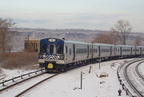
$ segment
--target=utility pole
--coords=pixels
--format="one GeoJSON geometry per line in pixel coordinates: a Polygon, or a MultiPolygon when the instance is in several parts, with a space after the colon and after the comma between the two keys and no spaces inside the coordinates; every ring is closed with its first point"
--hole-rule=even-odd
{"type": "Polygon", "coordinates": [[[91,72],[92,66],[90,66],[89,69],[89,74],[91,72]]]}

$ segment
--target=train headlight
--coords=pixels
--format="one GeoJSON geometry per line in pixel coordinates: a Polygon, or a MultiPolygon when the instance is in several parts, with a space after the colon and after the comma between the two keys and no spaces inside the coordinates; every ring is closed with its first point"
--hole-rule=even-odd
{"type": "Polygon", "coordinates": [[[59,60],[63,60],[64,59],[63,55],[59,55],[57,56],[59,60]]]}
{"type": "Polygon", "coordinates": [[[47,57],[45,56],[47,55],[43,55],[43,58],[47,57]]]}
{"type": "Polygon", "coordinates": [[[59,54],[58,57],[57,55],[58,59],[60,58],[59,54]]]}

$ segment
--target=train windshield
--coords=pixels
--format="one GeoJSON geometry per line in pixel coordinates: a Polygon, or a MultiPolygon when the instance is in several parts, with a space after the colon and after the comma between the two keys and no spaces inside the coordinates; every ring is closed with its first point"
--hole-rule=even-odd
{"type": "Polygon", "coordinates": [[[49,53],[52,54],[53,54],[55,50],[53,49],[55,49],[54,45],[50,45],[49,48],[49,53]]]}
{"type": "Polygon", "coordinates": [[[46,53],[47,49],[46,44],[44,43],[40,45],[40,53],[46,53]]]}
{"type": "Polygon", "coordinates": [[[65,45],[61,44],[50,44],[48,48],[48,52],[51,54],[63,54],[63,46],[65,45]]]}

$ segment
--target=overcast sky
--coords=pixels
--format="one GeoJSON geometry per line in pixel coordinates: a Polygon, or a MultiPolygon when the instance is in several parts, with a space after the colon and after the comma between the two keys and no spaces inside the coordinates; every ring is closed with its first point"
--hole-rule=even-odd
{"type": "Polygon", "coordinates": [[[124,20],[129,21],[132,27],[132,31],[137,32],[141,31],[144,32],[144,0],[0,0],[0,17],[3,18],[7,18],[9,17],[13,19],[13,21],[17,23],[16,26],[19,27],[39,28],[58,29],[89,29],[96,30],[94,29],[103,30],[110,30],[111,27],[119,20],[124,20]]]}

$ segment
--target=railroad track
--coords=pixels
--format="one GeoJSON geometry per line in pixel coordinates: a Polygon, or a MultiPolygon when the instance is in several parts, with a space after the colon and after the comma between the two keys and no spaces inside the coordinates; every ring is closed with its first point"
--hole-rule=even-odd
{"type": "Polygon", "coordinates": [[[54,77],[58,75],[59,73],[58,74],[54,74],[46,78],[45,78],[42,80],[38,82],[26,89],[21,92],[14,97],[19,97],[28,91],[40,84],[49,79],[54,77]]]}
{"type": "Polygon", "coordinates": [[[0,88],[0,92],[4,91],[5,90],[14,86],[23,82],[31,79],[41,75],[45,73],[44,69],[40,69],[42,70],[32,71],[34,72],[29,72],[29,73],[18,76],[15,77],[7,80],[1,81],[0,84],[1,85],[0,88]]]}
{"type": "MultiPolygon", "coordinates": [[[[30,90],[35,87],[47,80],[56,76],[62,73],[64,72],[62,72],[54,74],[45,73],[47,72],[42,70],[46,70],[44,69],[43,69],[41,70],[36,71],[21,75],[22,76],[18,76],[11,79],[6,80],[2,82],[0,82],[0,97],[2,96],[3,97],[21,97],[19,96],[23,95],[30,90]],[[24,78],[27,76],[29,78],[24,78]],[[14,92],[15,90],[16,92],[16,93],[14,92]]],[[[70,68],[68,71],[72,70],[76,68],[82,67],[84,66],[78,66],[80,67],[75,66],[77,67],[70,68]]]]}
{"type": "Polygon", "coordinates": [[[144,77],[140,72],[138,69],[141,64],[144,63],[144,61],[141,62],[136,66],[135,70],[137,73],[137,74],[143,81],[144,83],[144,77]]]}
{"type": "Polygon", "coordinates": [[[132,97],[144,97],[144,91],[143,93],[144,87],[144,79],[140,72],[139,73],[138,67],[143,63],[144,63],[143,59],[141,60],[134,60],[130,62],[123,65],[123,67],[121,67],[121,71],[120,71],[118,76],[119,76],[120,83],[122,84],[123,89],[125,89],[127,94],[128,94],[132,97]]]}
{"type": "Polygon", "coordinates": [[[26,74],[22,75],[24,76],[19,76],[12,79],[7,80],[0,83],[2,86],[0,88],[0,97],[19,97],[25,93],[26,92],[40,84],[45,81],[59,74],[48,74],[44,72],[46,71],[40,70],[38,71],[33,72],[26,74]],[[26,76],[29,76],[27,79],[26,76]],[[21,80],[19,79],[22,78],[21,80]],[[33,74],[34,73],[36,74],[33,74]]]}

